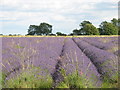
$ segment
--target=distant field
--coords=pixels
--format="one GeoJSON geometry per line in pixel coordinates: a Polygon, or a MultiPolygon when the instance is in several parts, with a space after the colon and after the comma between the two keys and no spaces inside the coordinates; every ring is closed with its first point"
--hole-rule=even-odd
{"type": "Polygon", "coordinates": [[[120,49],[117,47],[119,46],[118,42],[120,42],[120,37],[116,36],[118,35],[114,35],[112,36],[68,36],[64,37],[60,36],[0,36],[2,40],[2,61],[0,64],[2,68],[1,76],[2,74],[1,83],[3,88],[118,88],[118,58],[120,54],[120,49]]]}

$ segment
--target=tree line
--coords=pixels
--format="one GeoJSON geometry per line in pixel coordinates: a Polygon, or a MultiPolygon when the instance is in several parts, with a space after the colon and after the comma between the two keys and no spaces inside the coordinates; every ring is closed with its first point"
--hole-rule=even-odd
{"type": "Polygon", "coordinates": [[[120,24],[120,19],[113,18],[111,21],[112,22],[103,21],[99,26],[99,28],[96,28],[92,23],[88,21],[83,21],[79,26],[82,28],[78,29],[73,30],[73,33],[70,34],[77,35],[118,35],[119,34],[120,36],[120,26],[119,22],[120,24]]]}
{"type": "MultiPolygon", "coordinates": [[[[120,26],[119,22],[120,24],[120,19],[113,18],[111,21],[112,22],[103,21],[99,26],[99,28],[97,28],[89,21],[84,21],[79,24],[80,28],[81,29],[75,29],[71,32],[73,33],[67,34],[71,36],[74,35],[117,35],[119,34],[120,36],[120,26]]],[[[56,34],[53,34],[52,31],[52,25],[51,25],[47,23],[44,22],[39,25],[30,25],[28,30],[28,34],[26,35],[52,35],[57,36],[55,35],[60,36],[66,36],[68,35],[60,32],[56,32],[56,34]]]]}
{"type": "MultiPolygon", "coordinates": [[[[104,21],[99,25],[99,28],[97,28],[89,21],[82,21],[79,25],[80,28],[79,29],[75,29],[71,32],[73,33],[66,34],[61,32],[52,33],[52,25],[49,24],[44,22],[42,23],[39,24],[41,25],[30,25],[28,29],[28,34],[26,35],[42,35],[49,36],[47,35],[52,36],[65,36],[69,35],[67,36],[80,35],[120,35],[120,17],[119,19],[113,18],[110,22],[104,21]]],[[[12,34],[8,34],[11,36],[12,36],[12,34]]],[[[18,34],[13,34],[16,35],[18,34]]],[[[0,35],[2,35],[1,33],[0,35]]],[[[18,35],[20,35],[19,33],[18,35]]]]}

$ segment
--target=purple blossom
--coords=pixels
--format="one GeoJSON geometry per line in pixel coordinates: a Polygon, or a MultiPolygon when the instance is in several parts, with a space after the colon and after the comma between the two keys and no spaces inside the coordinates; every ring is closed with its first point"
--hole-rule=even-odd
{"type": "Polygon", "coordinates": [[[93,46],[82,40],[78,38],[73,38],[73,39],[79,47],[86,55],[86,56],[90,58],[90,59],[97,68],[98,71],[101,75],[106,76],[107,75],[110,79],[115,80],[115,78],[111,77],[117,74],[118,70],[118,57],[117,56],[113,54],[100,49],[93,46]]]}

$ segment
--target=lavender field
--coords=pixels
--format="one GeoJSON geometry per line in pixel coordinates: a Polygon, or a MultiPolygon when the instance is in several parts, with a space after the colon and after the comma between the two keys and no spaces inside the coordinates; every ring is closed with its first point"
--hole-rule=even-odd
{"type": "Polygon", "coordinates": [[[120,50],[118,48],[118,42],[120,42],[120,39],[118,39],[118,36],[105,36],[107,37],[0,37],[1,38],[2,38],[2,61],[0,65],[2,69],[1,73],[2,77],[0,81],[2,88],[118,88],[118,60],[120,54],[120,50]]]}

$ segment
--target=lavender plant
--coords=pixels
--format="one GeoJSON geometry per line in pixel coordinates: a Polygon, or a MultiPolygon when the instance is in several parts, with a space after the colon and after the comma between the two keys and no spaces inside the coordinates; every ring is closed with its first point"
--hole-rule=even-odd
{"type": "Polygon", "coordinates": [[[8,80],[6,80],[6,82],[4,86],[4,88],[51,88],[52,86],[52,79],[49,73],[48,73],[43,70],[42,70],[38,67],[31,67],[33,68],[23,70],[23,71],[19,73],[15,73],[18,74],[16,76],[11,78],[8,80]]]}
{"type": "Polygon", "coordinates": [[[5,73],[7,78],[10,79],[12,77],[17,75],[16,72],[21,72],[23,70],[27,69],[31,66],[41,67],[44,70],[48,70],[48,71],[50,75],[53,71],[54,73],[55,66],[57,62],[57,58],[59,57],[60,52],[61,52],[64,39],[65,38],[50,39],[52,38],[32,38],[26,37],[22,38],[14,37],[16,38],[11,37],[13,38],[3,38],[3,49],[2,47],[3,53],[3,62],[1,64],[3,68],[3,73],[5,73]],[[40,39],[42,42],[37,43],[33,43],[40,39]],[[56,43],[57,42],[59,43],[56,43]]]}
{"type": "MultiPolygon", "coordinates": [[[[104,38],[102,37],[83,37],[85,38],[80,38],[80,39],[85,41],[90,44],[100,49],[107,50],[105,51],[113,52],[117,50],[118,50],[118,44],[114,43],[114,41],[112,40],[106,43],[101,42],[99,39],[100,38],[104,38]]],[[[107,38],[109,40],[112,38],[107,38]]],[[[104,39],[106,39],[105,37],[104,39]]],[[[118,40],[118,39],[117,38],[117,40],[118,40]]]]}
{"type": "Polygon", "coordinates": [[[106,76],[109,78],[107,79],[115,80],[116,82],[117,78],[113,77],[116,76],[118,73],[118,58],[117,56],[113,54],[97,48],[81,40],[77,38],[73,38],[73,39],[75,42],[79,47],[82,51],[85,51],[83,52],[87,55],[97,68],[98,71],[103,77],[106,76]]]}
{"type": "MultiPolygon", "coordinates": [[[[89,87],[90,87],[89,85],[91,84],[91,87],[100,87],[101,84],[100,75],[97,71],[96,67],[94,65],[90,60],[79,48],[74,42],[71,38],[66,38],[65,43],[63,49],[63,51],[61,56],[61,60],[62,64],[61,68],[65,70],[65,73],[64,78],[69,75],[71,76],[70,77],[67,78],[73,77],[73,79],[75,74],[76,79],[78,79],[82,76],[81,75],[85,77],[83,78],[84,77],[80,78],[85,80],[84,83],[85,85],[84,86],[88,88],[89,87]],[[77,73],[78,76],[76,76],[77,73]],[[79,78],[76,77],[80,76],[79,77],[79,78]],[[73,75],[72,77],[71,75],[72,75],[73,75]]],[[[81,85],[77,82],[75,82],[79,84],[79,88],[80,86],[81,85]]],[[[67,82],[70,83],[70,80],[67,82]]],[[[71,81],[72,83],[72,78],[71,81]]],[[[79,79],[78,81],[80,81],[79,79]]],[[[72,88],[72,85],[71,86],[72,88]]]]}
{"type": "Polygon", "coordinates": [[[8,87],[15,88],[51,88],[54,86],[58,88],[92,88],[96,87],[103,88],[108,87],[112,88],[116,87],[118,79],[118,56],[108,52],[104,49],[109,47],[104,45],[110,45],[111,48],[113,48],[113,45],[117,45],[117,37],[103,37],[105,38],[97,37],[95,38],[91,37],[82,37],[78,38],[72,37],[74,38],[64,37],[3,37],[2,40],[2,62],[0,62],[0,66],[2,67],[2,77],[0,80],[4,88],[10,88],[8,87]],[[102,39],[106,40],[105,42],[101,43],[102,39]],[[112,85],[111,87],[109,86],[112,85]]]}

